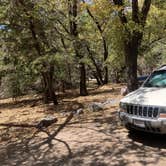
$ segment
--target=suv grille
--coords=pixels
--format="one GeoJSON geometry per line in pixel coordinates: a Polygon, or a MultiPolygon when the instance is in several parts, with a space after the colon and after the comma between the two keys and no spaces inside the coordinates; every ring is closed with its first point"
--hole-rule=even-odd
{"type": "Polygon", "coordinates": [[[127,108],[127,113],[131,115],[134,115],[142,117],[153,118],[157,118],[159,114],[159,108],[157,107],[146,106],[142,106],[136,105],[128,104],[126,110],[127,108]]]}

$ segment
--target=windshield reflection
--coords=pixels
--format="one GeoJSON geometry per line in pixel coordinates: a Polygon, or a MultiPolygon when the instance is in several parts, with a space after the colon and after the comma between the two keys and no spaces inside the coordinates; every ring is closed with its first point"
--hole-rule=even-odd
{"type": "Polygon", "coordinates": [[[144,82],[146,83],[144,83],[143,87],[157,87],[162,88],[166,87],[166,70],[161,70],[157,71],[154,71],[148,79],[148,80],[144,82]]]}

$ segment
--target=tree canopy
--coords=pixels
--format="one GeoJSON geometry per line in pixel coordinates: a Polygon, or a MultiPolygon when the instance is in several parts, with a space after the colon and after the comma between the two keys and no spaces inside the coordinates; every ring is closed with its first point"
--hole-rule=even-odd
{"type": "Polygon", "coordinates": [[[166,41],[165,30],[166,32],[166,10],[166,2],[159,0],[134,0],[130,1],[126,0],[98,0],[88,1],[84,0],[80,1],[76,0],[42,0],[38,1],[32,0],[0,0],[0,39],[1,43],[0,48],[0,82],[2,87],[13,97],[28,93],[31,91],[42,92],[46,103],[53,101],[55,105],[58,103],[56,93],[59,89],[64,90],[70,88],[80,88],[80,95],[88,95],[87,84],[87,80],[94,78],[98,85],[103,85],[109,82],[127,82],[129,90],[131,91],[137,88],[137,75],[149,74],[154,68],[162,64],[166,59],[165,53],[166,41]]]}

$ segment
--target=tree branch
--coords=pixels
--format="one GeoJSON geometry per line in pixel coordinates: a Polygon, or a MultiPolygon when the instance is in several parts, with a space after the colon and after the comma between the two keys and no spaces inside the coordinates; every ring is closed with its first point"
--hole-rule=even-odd
{"type": "Polygon", "coordinates": [[[69,30],[65,27],[65,26],[58,18],[57,21],[68,34],[70,34],[69,30]]]}
{"type": "Polygon", "coordinates": [[[132,0],[132,19],[135,23],[139,23],[140,22],[139,19],[139,13],[138,0],[132,0]]]}
{"type": "MultiPolygon", "coordinates": [[[[87,12],[92,19],[96,25],[100,33],[102,34],[103,32],[101,25],[99,23],[93,15],[89,8],[87,6],[86,8],[87,12]]],[[[85,0],[83,0],[82,1],[85,5],[85,0]]]]}
{"type": "Polygon", "coordinates": [[[124,13],[124,4],[123,0],[113,0],[114,4],[121,8],[122,8],[118,13],[120,19],[122,24],[126,24],[128,22],[126,17],[124,13]]]}
{"type": "Polygon", "coordinates": [[[145,26],[146,21],[148,14],[148,13],[150,9],[151,4],[151,0],[144,0],[144,2],[141,13],[141,19],[143,27],[145,26]]]}

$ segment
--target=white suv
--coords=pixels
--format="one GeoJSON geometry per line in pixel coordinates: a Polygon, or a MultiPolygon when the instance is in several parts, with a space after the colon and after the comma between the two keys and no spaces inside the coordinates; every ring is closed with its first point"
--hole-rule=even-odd
{"type": "Polygon", "coordinates": [[[166,133],[166,65],[165,65],[156,70],[150,75],[139,89],[131,93],[130,93],[121,100],[120,103],[119,117],[121,121],[125,126],[126,128],[131,129],[143,130],[144,131],[156,133],[162,133],[162,134],[166,133]]]}

